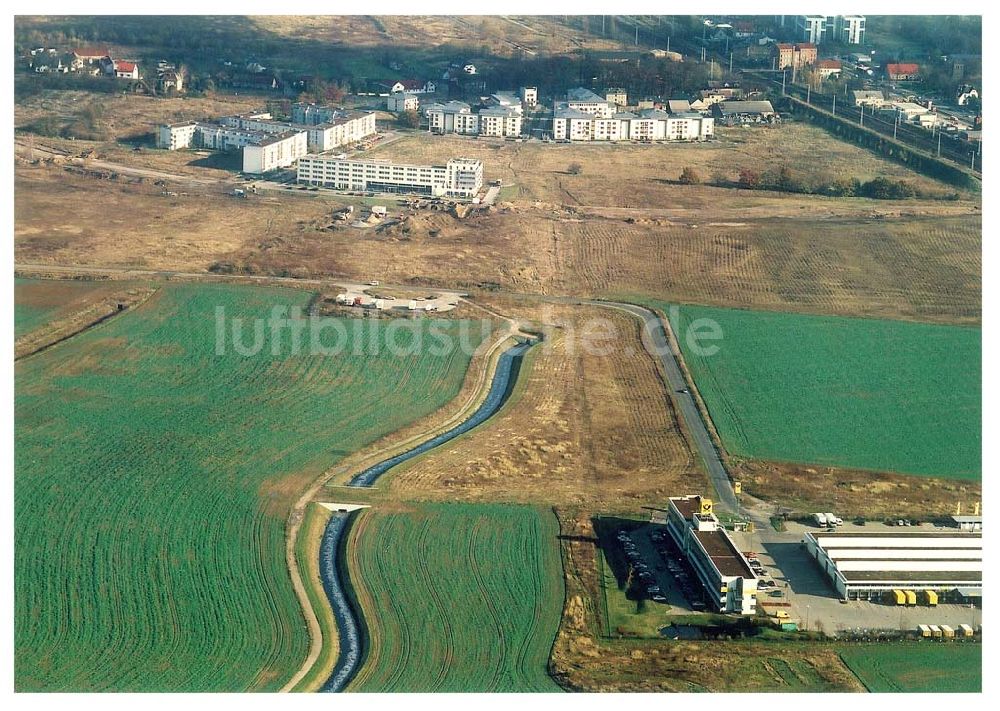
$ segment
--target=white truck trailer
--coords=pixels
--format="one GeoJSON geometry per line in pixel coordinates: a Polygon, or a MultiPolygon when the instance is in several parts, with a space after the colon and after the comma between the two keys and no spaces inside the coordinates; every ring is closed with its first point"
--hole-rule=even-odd
{"type": "Polygon", "coordinates": [[[821,527],[827,527],[828,523],[827,514],[823,513],[813,513],[813,519],[816,524],[821,527]]]}

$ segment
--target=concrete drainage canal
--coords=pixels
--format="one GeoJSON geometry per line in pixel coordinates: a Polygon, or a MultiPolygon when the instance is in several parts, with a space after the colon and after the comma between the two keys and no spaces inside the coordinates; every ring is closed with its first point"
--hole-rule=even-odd
{"type": "MultiPolygon", "coordinates": [[[[346,575],[343,555],[344,535],[348,528],[352,512],[334,512],[325,529],[320,550],[320,573],[324,590],[331,605],[338,629],[340,653],[331,675],[320,690],[324,692],[339,692],[345,689],[360,665],[363,645],[363,632],[360,620],[360,611],[356,610],[345,592],[341,576],[346,575]]],[[[537,341],[520,341],[500,355],[487,398],[471,416],[453,428],[431,438],[411,449],[387,459],[357,474],[347,484],[353,487],[369,487],[388,471],[399,464],[438,447],[478,426],[499,411],[509,397],[517,380],[524,355],[537,341]]]]}

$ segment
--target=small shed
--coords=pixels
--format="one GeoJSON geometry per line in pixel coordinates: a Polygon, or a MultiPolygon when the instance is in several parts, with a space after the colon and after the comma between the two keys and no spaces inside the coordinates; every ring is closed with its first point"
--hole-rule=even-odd
{"type": "Polygon", "coordinates": [[[982,516],[955,515],[951,517],[954,526],[962,530],[971,531],[982,531],[982,516]]]}

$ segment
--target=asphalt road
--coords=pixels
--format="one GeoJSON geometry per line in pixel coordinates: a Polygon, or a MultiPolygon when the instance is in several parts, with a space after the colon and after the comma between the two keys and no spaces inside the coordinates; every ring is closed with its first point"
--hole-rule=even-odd
{"type": "Polygon", "coordinates": [[[630,313],[644,321],[643,336],[644,345],[653,357],[660,360],[667,378],[670,391],[668,397],[672,399],[684,422],[694,444],[701,456],[718,498],[718,503],[734,514],[739,513],[740,509],[727,472],[712,441],[697,405],[679,366],[677,358],[667,339],[662,321],[653,311],[635,305],[613,302],[589,301],[585,303],[614,308],[630,313]]]}

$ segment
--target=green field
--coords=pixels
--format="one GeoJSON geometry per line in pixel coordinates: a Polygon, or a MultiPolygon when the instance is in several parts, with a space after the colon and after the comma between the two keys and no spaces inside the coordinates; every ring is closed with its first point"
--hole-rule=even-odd
{"type": "Polygon", "coordinates": [[[552,692],[560,689],[546,674],[547,662],[563,608],[564,592],[556,519],[549,509],[506,505],[425,504],[403,510],[381,511],[378,506],[365,512],[356,523],[351,539],[350,574],[361,603],[371,642],[365,663],[349,689],[376,692],[552,692]]]}
{"type": "MultiPolygon", "coordinates": [[[[470,359],[458,349],[435,355],[423,346],[410,355],[391,355],[384,346],[385,322],[346,318],[348,355],[292,355],[286,347],[241,357],[228,342],[223,356],[216,353],[216,307],[224,307],[229,317],[264,317],[274,304],[305,305],[311,295],[302,291],[245,287],[167,285],[143,305],[17,366],[15,389],[15,681],[17,690],[235,691],[280,688],[304,659],[309,641],[284,561],[284,528],[290,505],[312,478],[354,450],[443,406],[459,392],[470,359]]],[[[417,320],[393,331],[392,342],[406,348],[433,328],[452,333],[462,322],[417,320]]],[[[471,341],[483,338],[477,323],[471,341]]]]}
{"type": "MultiPolygon", "coordinates": [[[[682,306],[670,316],[687,364],[729,454],[767,460],[815,464],[973,480],[981,479],[981,331],[977,328],[688,306],[682,306]],[[709,332],[711,321],[722,327],[722,339],[700,341],[706,350],[717,347],[715,354],[696,354],[697,343],[685,334],[709,332]]],[[[669,305],[656,304],[669,314],[669,305]]]]}
{"type": "Polygon", "coordinates": [[[15,306],[14,311],[15,339],[36,329],[68,311],[72,311],[75,304],[94,292],[106,291],[115,285],[104,282],[74,281],[46,281],[34,279],[15,278],[15,306]]]}
{"type": "Polygon", "coordinates": [[[954,692],[982,692],[982,648],[980,644],[964,643],[908,643],[900,644],[861,645],[843,648],[841,659],[871,692],[953,693],[954,692]]]}

